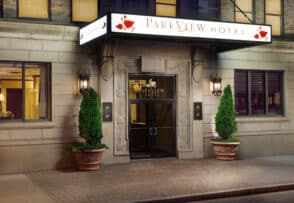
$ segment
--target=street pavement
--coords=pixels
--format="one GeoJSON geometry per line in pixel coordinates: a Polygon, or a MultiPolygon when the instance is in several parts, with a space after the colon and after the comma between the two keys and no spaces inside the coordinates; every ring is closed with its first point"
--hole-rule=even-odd
{"type": "Polygon", "coordinates": [[[239,194],[253,194],[268,191],[278,191],[294,189],[294,155],[292,156],[276,156],[242,160],[230,161],[218,161],[213,159],[187,160],[168,159],[136,160],[127,164],[109,165],[102,165],[101,170],[90,172],[81,172],[73,170],[59,171],[54,170],[28,173],[24,174],[16,174],[0,175],[0,202],[7,203],[87,203],[122,203],[145,202],[185,202],[222,196],[223,195],[227,197],[231,195],[235,196],[239,194]]]}
{"type": "Polygon", "coordinates": [[[256,203],[293,203],[294,201],[294,191],[283,191],[285,192],[280,192],[270,193],[255,195],[245,196],[230,198],[225,198],[213,200],[204,201],[200,201],[188,202],[191,203],[249,203],[247,202],[256,203]]]}

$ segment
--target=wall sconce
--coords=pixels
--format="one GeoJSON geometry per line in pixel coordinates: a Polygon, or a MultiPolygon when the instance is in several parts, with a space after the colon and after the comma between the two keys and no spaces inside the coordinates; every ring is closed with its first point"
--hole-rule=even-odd
{"type": "Polygon", "coordinates": [[[79,79],[78,83],[79,87],[78,87],[80,91],[81,94],[86,90],[89,88],[90,80],[90,75],[85,73],[80,73],[79,75],[79,79]]]}
{"type": "Polygon", "coordinates": [[[215,96],[220,96],[222,93],[222,82],[221,84],[222,79],[223,78],[219,77],[217,75],[215,76],[211,79],[212,87],[212,94],[215,96]]]}

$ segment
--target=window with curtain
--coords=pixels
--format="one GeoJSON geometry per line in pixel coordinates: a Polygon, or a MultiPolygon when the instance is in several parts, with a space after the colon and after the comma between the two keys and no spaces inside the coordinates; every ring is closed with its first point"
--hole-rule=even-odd
{"type": "Polygon", "coordinates": [[[268,24],[272,25],[272,35],[275,36],[280,36],[281,34],[282,16],[282,5],[281,0],[265,0],[265,23],[268,24]]]}
{"type": "Polygon", "coordinates": [[[98,0],[72,0],[72,21],[75,22],[90,22],[98,18],[98,0]]]}
{"type": "Polygon", "coordinates": [[[236,22],[247,23],[251,23],[248,19],[248,18],[252,20],[250,21],[253,21],[253,0],[235,0],[235,4],[244,12],[243,14],[239,9],[235,7],[235,20],[236,22]],[[246,16],[244,15],[245,12],[246,16]],[[247,15],[247,19],[246,17],[247,15]]]}
{"type": "Polygon", "coordinates": [[[159,16],[166,16],[175,17],[176,15],[176,7],[177,1],[175,0],[156,0],[156,15],[159,16]]]}
{"type": "Polygon", "coordinates": [[[35,63],[13,62],[0,62],[0,120],[44,120],[48,121],[50,118],[50,63],[35,63]]]}
{"type": "Polygon", "coordinates": [[[283,71],[267,71],[235,70],[235,103],[236,111],[237,115],[283,115],[283,87],[282,89],[283,81],[283,71]]]}
{"type": "Polygon", "coordinates": [[[51,18],[50,17],[49,12],[50,4],[50,0],[18,0],[18,17],[25,18],[47,19],[51,18]]]}

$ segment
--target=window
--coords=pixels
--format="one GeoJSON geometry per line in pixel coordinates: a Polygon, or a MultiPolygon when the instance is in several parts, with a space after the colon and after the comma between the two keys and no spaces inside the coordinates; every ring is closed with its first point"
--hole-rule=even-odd
{"type": "Polygon", "coordinates": [[[49,19],[50,18],[49,11],[50,0],[18,0],[18,17],[25,18],[47,19],[49,19]]]}
{"type": "Polygon", "coordinates": [[[178,5],[178,9],[179,17],[192,18],[197,18],[214,19],[218,19],[219,15],[219,1],[217,0],[186,0],[184,1],[178,1],[179,7],[178,5]]]}
{"type": "Polygon", "coordinates": [[[175,17],[176,15],[176,0],[156,0],[156,15],[159,16],[168,16],[175,17]]]}
{"type": "Polygon", "coordinates": [[[3,17],[3,2],[4,1],[0,0],[0,17],[3,17]]]}
{"type": "Polygon", "coordinates": [[[99,16],[103,16],[107,14],[107,13],[111,11],[115,12],[116,11],[120,11],[120,9],[116,9],[116,6],[121,6],[116,4],[118,3],[114,4],[116,3],[112,0],[99,0],[99,12],[98,10],[99,16]]]}
{"type": "Polygon", "coordinates": [[[251,0],[235,0],[236,7],[237,6],[245,13],[242,13],[239,9],[235,7],[235,20],[236,22],[247,23],[251,23],[252,20],[253,22],[253,1],[251,0]]]}
{"type": "Polygon", "coordinates": [[[217,19],[218,17],[218,9],[219,11],[218,1],[216,0],[198,0],[198,16],[201,17],[206,18],[210,18],[217,19]]]}
{"type": "Polygon", "coordinates": [[[140,14],[154,14],[154,1],[146,0],[123,0],[122,3],[122,11],[127,13],[140,14]],[[153,6],[152,4],[153,2],[153,6]]]}
{"type": "Polygon", "coordinates": [[[75,22],[90,22],[98,18],[98,0],[72,0],[72,21],[75,22]]]}
{"type": "Polygon", "coordinates": [[[237,115],[272,115],[283,114],[282,88],[283,84],[283,71],[255,71],[239,70],[235,70],[235,101],[236,111],[237,115]]]}
{"type": "Polygon", "coordinates": [[[275,36],[280,36],[281,34],[282,17],[281,0],[265,0],[265,23],[268,24],[272,25],[272,35],[275,36]]]}
{"type": "Polygon", "coordinates": [[[42,119],[49,120],[51,115],[50,110],[50,101],[49,101],[51,89],[50,88],[50,64],[46,63],[34,63],[12,62],[0,62],[0,120],[38,120],[42,119]]]}

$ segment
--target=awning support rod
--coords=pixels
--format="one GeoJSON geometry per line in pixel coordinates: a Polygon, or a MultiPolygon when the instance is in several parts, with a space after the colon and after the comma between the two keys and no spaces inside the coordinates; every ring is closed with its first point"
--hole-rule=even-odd
{"type": "Polygon", "coordinates": [[[241,12],[250,23],[254,23],[252,19],[250,19],[242,9],[236,4],[234,0],[230,0],[233,5],[241,12]]]}

